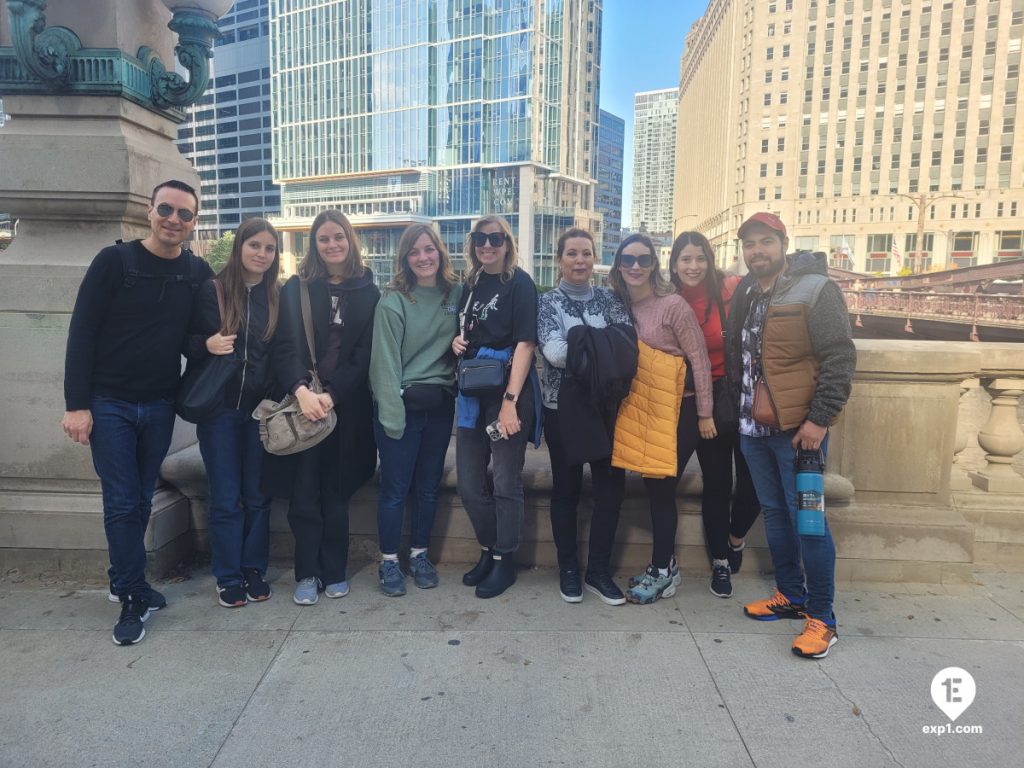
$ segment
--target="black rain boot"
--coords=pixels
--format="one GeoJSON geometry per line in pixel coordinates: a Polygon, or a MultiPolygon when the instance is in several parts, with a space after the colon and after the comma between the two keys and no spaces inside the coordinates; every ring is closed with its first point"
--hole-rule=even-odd
{"type": "Polygon", "coordinates": [[[482,582],[492,570],[493,559],[491,549],[482,549],[480,558],[477,564],[470,570],[464,574],[462,580],[464,585],[469,586],[476,586],[482,582]]]}
{"type": "Polygon", "coordinates": [[[503,594],[516,580],[516,572],[515,565],[511,558],[511,552],[504,555],[493,555],[493,564],[489,574],[476,586],[475,594],[479,598],[492,598],[503,594]]]}

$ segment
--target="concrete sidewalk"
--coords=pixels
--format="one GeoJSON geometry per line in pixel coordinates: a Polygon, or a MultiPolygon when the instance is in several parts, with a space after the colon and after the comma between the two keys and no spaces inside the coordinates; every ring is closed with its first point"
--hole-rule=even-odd
{"type": "Polygon", "coordinates": [[[756,623],[742,616],[741,602],[770,594],[771,579],[744,571],[735,578],[735,598],[721,600],[708,593],[706,578],[686,575],[677,596],[650,606],[607,607],[588,592],[582,605],[566,605],[558,595],[556,573],[547,569],[521,571],[518,584],[498,600],[479,601],[460,582],[461,567],[443,567],[441,587],[393,599],[379,595],[374,564],[364,563],[353,576],[350,596],[302,608],[291,603],[291,574],[272,568],[276,595],[269,602],[229,611],[216,605],[213,580],[205,570],[179,583],[160,584],[171,605],[147,621],[147,638],[135,647],[115,647],[109,637],[119,609],[107,601],[105,590],[8,576],[0,580],[0,767],[29,766],[442,766],[729,767],[910,766],[1006,767],[1022,765],[1024,694],[1024,574],[978,573],[978,586],[949,588],[900,584],[839,588],[840,642],[824,661],[799,660],[788,650],[799,622],[756,623]],[[932,677],[949,665],[965,668],[977,680],[977,699],[954,725],[981,725],[982,734],[923,734],[922,727],[949,723],[929,696],[932,677]]]}

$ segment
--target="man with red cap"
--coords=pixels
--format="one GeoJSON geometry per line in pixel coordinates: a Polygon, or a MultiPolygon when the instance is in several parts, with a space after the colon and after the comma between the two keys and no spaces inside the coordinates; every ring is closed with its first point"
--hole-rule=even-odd
{"type": "Polygon", "coordinates": [[[739,407],[741,448],[749,466],[764,516],[766,535],[773,563],[777,590],[772,597],[745,605],[745,615],[758,621],[804,618],[804,629],[792,644],[793,653],[804,658],[823,658],[837,641],[834,601],[835,546],[826,522],[824,536],[799,536],[796,521],[795,461],[798,449],[820,450],[824,459],[828,440],[827,431],[849,398],[856,360],[845,302],[838,286],[828,278],[825,253],[798,252],[787,257],[788,237],[784,223],[771,212],[757,212],[737,230],[749,272],[735,291],[728,320],[726,363],[739,407]]]}

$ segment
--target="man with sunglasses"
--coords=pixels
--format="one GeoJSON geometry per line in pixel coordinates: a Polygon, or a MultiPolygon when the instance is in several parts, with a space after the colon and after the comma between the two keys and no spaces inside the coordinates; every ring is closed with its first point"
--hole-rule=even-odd
{"type": "Polygon", "coordinates": [[[116,645],[129,645],[142,641],[150,612],[167,606],[164,597],[147,583],[145,576],[146,552],[144,540],[158,471],[170,444],[175,417],[174,400],[180,377],[181,356],[186,344],[193,303],[199,285],[213,274],[208,264],[183,246],[193,232],[199,203],[195,190],[185,182],[170,180],[155,187],[148,212],[150,234],[143,239],[109,246],[100,251],[84,275],[70,323],[65,366],[65,412],[61,427],[74,442],[90,446],[95,470],[101,481],[105,529],[110,560],[110,599],[123,605],[112,636],[116,645]]]}

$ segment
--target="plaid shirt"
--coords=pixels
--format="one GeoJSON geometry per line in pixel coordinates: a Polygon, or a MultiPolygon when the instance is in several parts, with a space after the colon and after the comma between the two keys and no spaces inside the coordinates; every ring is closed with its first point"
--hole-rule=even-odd
{"type": "Polygon", "coordinates": [[[741,341],[743,371],[740,398],[739,433],[751,437],[767,437],[779,433],[777,430],[754,421],[752,415],[754,382],[760,375],[760,356],[762,345],[762,331],[769,303],[770,292],[761,292],[755,283],[752,289],[758,294],[751,304],[742,328],[741,341]]]}

